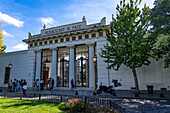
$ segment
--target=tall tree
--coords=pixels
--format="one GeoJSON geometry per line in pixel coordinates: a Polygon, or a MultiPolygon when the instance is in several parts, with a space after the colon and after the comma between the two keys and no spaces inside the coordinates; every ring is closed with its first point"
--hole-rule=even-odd
{"type": "Polygon", "coordinates": [[[134,79],[136,91],[139,92],[139,88],[136,70],[136,68],[140,68],[143,65],[148,65],[151,63],[148,58],[156,58],[155,51],[155,43],[157,42],[156,33],[149,34],[147,33],[149,24],[148,20],[149,11],[150,11],[148,7],[146,7],[146,3],[144,6],[141,11],[138,7],[141,2],[141,0],[140,1],[136,0],[137,1],[130,0],[130,3],[125,3],[125,0],[121,0],[119,6],[118,4],[116,8],[118,13],[117,13],[116,17],[112,16],[112,20],[110,24],[110,29],[106,29],[107,40],[108,42],[104,47],[104,48],[101,53],[100,52],[101,57],[106,58],[105,62],[110,64],[109,65],[108,67],[109,69],[113,68],[114,70],[118,70],[122,64],[123,64],[130,68],[132,71],[134,79]]]}
{"type": "Polygon", "coordinates": [[[153,27],[153,31],[159,33],[159,38],[165,37],[163,39],[159,39],[161,40],[158,46],[158,54],[159,58],[163,58],[161,57],[165,56],[165,61],[164,59],[165,64],[164,68],[168,68],[170,64],[170,1],[168,0],[155,0],[154,5],[155,5],[151,12],[151,16],[150,14],[151,20],[151,24],[153,27]]]}

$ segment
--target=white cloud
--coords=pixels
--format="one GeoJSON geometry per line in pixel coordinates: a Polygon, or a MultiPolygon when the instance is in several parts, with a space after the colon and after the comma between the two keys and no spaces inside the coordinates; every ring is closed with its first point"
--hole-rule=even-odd
{"type": "Polygon", "coordinates": [[[0,20],[6,23],[11,24],[17,27],[22,27],[24,23],[24,21],[21,21],[14,18],[6,14],[4,14],[0,12],[0,20]]]}
{"type": "MultiPolygon", "coordinates": [[[[77,21],[81,21],[82,17],[85,16],[86,16],[87,21],[89,21],[91,23],[99,22],[103,17],[106,17],[107,19],[107,24],[109,24],[112,19],[112,14],[116,15],[116,7],[118,3],[119,5],[120,1],[121,0],[85,0],[81,1],[79,0],[75,0],[73,4],[72,4],[66,8],[67,13],[65,15],[66,18],[73,19],[77,21]]],[[[147,6],[149,6],[153,7],[153,4],[154,0],[150,0],[150,1],[147,0],[143,0],[140,7],[144,7],[143,6],[145,2],[147,6]]],[[[128,1],[130,0],[125,0],[128,1]]]]}
{"type": "Polygon", "coordinates": [[[6,37],[13,37],[15,36],[5,31],[3,31],[3,35],[6,37]]]}
{"type": "Polygon", "coordinates": [[[43,24],[53,24],[54,22],[53,18],[49,17],[47,18],[40,18],[40,20],[41,20],[43,24]]]}
{"type": "Polygon", "coordinates": [[[82,2],[82,1],[77,0],[74,4],[71,5],[66,8],[67,12],[68,13],[64,16],[67,18],[71,18],[77,20],[75,21],[80,21],[84,15],[85,16],[86,16],[87,21],[91,22],[89,23],[99,22],[103,17],[107,17],[107,22],[108,24],[111,19],[111,17],[115,10],[116,4],[120,1],[106,0],[86,0],[82,2]]]}
{"type": "Polygon", "coordinates": [[[12,49],[22,50],[26,50],[27,49],[27,45],[21,43],[17,45],[11,48],[14,48],[12,49]]]}

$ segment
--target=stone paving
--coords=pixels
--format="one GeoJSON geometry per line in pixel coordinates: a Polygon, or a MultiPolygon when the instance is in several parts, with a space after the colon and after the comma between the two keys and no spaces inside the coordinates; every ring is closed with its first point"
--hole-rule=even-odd
{"type": "Polygon", "coordinates": [[[126,113],[170,113],[170,99],[141,99],[125,98],[114,98],[114,101],[119,104],[122,108],[124,108],[126,113]]]}

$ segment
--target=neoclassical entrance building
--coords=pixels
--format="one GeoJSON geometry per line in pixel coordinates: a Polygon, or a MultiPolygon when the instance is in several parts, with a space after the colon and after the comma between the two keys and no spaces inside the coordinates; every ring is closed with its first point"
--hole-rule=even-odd
{"type": "MultiPolygon", "coordinates": [[[[106,23],[106,17],[102,18],[100,22],[98,23],[88,25],[84,16],[81,22],[80,22],[59,26],[50,28],[46,28],[45,24],[43,28],[39,34],[33,35],[32,33],[28,33],[28,39],[23,40],[28,46],[28,50],[14,52],[4,53],[0,55],[0,87],[6,87],[9,80],[15,78],[19,80],[22,79],[26,79],[28,83],[28,87],[33,87],[34,80],[39,79],[43,79],[47,85],[47,79],[50,78],[54,79],[54,85],[55,89],[60,89],[71,90],[71,81],[74,81],[75,86],[79,89],[88,90],[94,91],[96,84],[111,85],[115,85],[115,83],[120,83],[123,85],[115,88],[121,90],[129,90],[134,87],[134,83],[132,73],[130,69],[124,66],[121,67],[119,71],[109,70],[105,68],[109,65],[104,62],[104,58],[100,57],[101,48],[108,42],[106,41],[105,26],[110,27],[106,23]],[[98,65],[94,66],[93,57],[97,57],[97,64],[98,65]],[[8,67],[9,64],[13,64],[11,68],[8,67]]],[[[164,66],[163,59],[157,62],[151,59],[152,62],[150,66],[144,66],[137,70],[138,76],[139,86],[141,90],[147,90],[146,85],[153,85],[155,90],[161,90],[161,88],[168,90],[170,90],[170,68],[166,69],[162,67],[164,66]]]]}

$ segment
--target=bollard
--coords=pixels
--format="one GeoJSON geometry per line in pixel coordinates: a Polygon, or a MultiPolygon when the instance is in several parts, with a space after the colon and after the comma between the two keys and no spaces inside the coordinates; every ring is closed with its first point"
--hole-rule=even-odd
{"type": "Polygon", "coordinates": [[[78,91],[77,92],[76,90],[75,95],[78,95],[78,91]]]}
{"type": "Polygon", "coordinates": [[[20,94],[20,99],[22,99],[22,91],[20,94]]]}
{"type": "Polygon", "coordinates": [[[87,103],[87,97],[85,95],[85,103],[87,103]]]}
{"type": "Polygon", "coordinates": [[[7,98],[7,92],[5,92],[5,98],[7,98]]]}
{"type": "Polygon", "coordinates": [[[161,99],[162,98],[164,98],[164,95],[162,91],[160,94],[161,99]]]}
{"type": "Polygon", "coordinates": [[[112,102],[110,98],[109,103],[111,109],[112,106],[112,102]]]}
{"type": "Polygon", "coordinates": [[[41,94],[39,94],[39,100],[41,100],[41,94]]]}
{"type": "Polygon", "coordinates": [[[60,100],[61,103],[62,101],[62,94],[60,97],[61,102],[60,100]]]}

